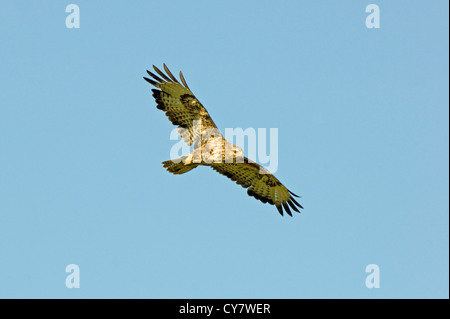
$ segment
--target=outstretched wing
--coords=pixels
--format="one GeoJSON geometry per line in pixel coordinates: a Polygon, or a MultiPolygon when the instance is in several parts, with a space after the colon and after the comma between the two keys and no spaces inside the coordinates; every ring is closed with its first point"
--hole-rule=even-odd
{"type": "Polygon", "coordinates": [[[247,193],[264,203],[268,203],[276,206],[280,214],[283,215],[283,208],[291,217],[292,215],[290,208],[297,212],[300,212],[298,208],[303,208],[293,197],[299,197],[290,191],[272,174],[267,170],[258,164],[244,157],[244,163],[212,163],[211,166],[214,170],[236,182],[238,184],[245,188],[248,188],[247,193]]]}
{"type": "Polygon", "coordinates": [[[182,84],[174,77],[165,64],[163,64],[166,74],[154,66],[153,67],[157,75],[147,70],[147,72],[154,80],[144,77],[144,79],[158,89],[152,89],[154,98],[157,104],[157,108],[165,112],[172,124],[178,126],[178,131],[185,142],[190,145],[197,141],[201,141],[202,136],[208,136],[208,134],[203,134],[208,130],[219,131],[207,111],[190,90],[181,72],[180,77],[182,84]]]}

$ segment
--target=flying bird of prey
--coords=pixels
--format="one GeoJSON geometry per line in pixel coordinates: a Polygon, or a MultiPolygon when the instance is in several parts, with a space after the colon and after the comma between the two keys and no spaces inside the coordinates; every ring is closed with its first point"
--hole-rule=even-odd
{"type": "Polygon", "coordinates": [[[157,88],[152,90],[158,109],[163,110],[173,125],[177,125],[179,134],[188,145],[193,145],[194,152],[180,158],[166,161],[161,164],[170,172],[176,175],[183,174],[199,166],[209,166],[220,174],[224,175],[243,187],[248,189],[246,193],[265,203],[275,205],[281,215],[283,215],[283,209],[292,217],[291,209],[299,213],[299,208],[303,208],[294,198],[299,196],[290,191],[272,174],[268,170],[244,156],[242,149],[227,141],[220,133],[207,111],[190,90],[181,71],[179,75],[182,83],[178,82],[164,63],[165,73],[153,66],[154,70],[158,75],[146,70],[152,79],[144,77],[145,80],[157,88]]]}

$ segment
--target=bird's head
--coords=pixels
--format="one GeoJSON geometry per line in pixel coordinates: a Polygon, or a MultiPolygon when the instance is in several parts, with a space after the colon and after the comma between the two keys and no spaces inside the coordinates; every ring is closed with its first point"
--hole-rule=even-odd
{"type": "Polygon", "coordinates": [[[244,157],[244,153],[242,149],[243,148],[241,148],[237,146],[233,145],[233,157],[237,159],[243,159],[244,157]]]}

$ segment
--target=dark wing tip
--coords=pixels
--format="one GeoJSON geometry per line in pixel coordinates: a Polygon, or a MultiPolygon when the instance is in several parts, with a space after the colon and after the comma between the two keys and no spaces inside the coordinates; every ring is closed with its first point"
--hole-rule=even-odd
{"type": "Polygon", "coordinates": [[[282,207],[281,205],[277,205],[276,208],[277,208],[279,213],[280,213],[281,216],[283,216],[283,212],[282,207]]]}
{"type": "Polygon", "coordinates": [[[165,81],[163,80],[153,73],[148,70],[147,71],[148,75],[149,75],[157,81],[161,83],[162,83],[165,81]]]}
{"type": "Polygon", "coordinates": [[[157,86],[157,82],[154,81],[146,77],[144,77],[142,78],[151,84],[155,86],[157,86]]]}
{"type": "Polygon", "coordinates": [[[180,78],[183,84],[186,88],[190,90],[190,89],[187,84],[183,75],[181,71],[180,70],[179,76],[180,74],[180,78]]]}
{"type": "Polygon", "coordinates": [[[289,216],[290,215],[292,218],[292,214],[290,210],[288,205],[287,205],[285,201],[283,204],[283,206],[289,216]]]}
{"type": "Polygon", "coordinates": [[[288,191],[289,193],[294,196],[300,198],[300,197],[301,196],[297,195],[289,190],[288,191]]]}
{"type": "Polygon", "coordinates": [[[170,71],[168,67],[167,67],[165,63],[163,63],[164,70],[165,70],[167,74],[171,79],[173,82],[178,83],[179,83],[178,81],[173,75],[170,71]]]}
{"type": "Polygon", "coordinates": [[[153,68],[157,74],[158,73],[165,81],[169,82],[172,82],[172,80],[160,70],[154,65],[153,64],[153,68]]]}
{"type": "Polygon", "coordinates": [[[304,209],[303,208],[303,206],[298,203],[292,196],[290,199],[290,200],[300,208],[304,209]]]}
{"type": "Polygon", "coordinates": [[[292,209],[297,212],[300,213],[299,209],[297,208],[291,200],[288,200],[287,202],[292,209]]]}

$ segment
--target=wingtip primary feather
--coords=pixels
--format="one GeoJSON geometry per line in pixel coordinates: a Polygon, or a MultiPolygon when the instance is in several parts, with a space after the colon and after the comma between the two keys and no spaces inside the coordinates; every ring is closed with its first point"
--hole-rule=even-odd
{"type": "Polygon", "coordinates": [[[145,71],[149,74],[147,75],[149,75],[157,81],[161,83],[165,81],[163,80],[153,73],[148,70],[145,71]]]}
{"type": "Polygon", "coordinates": [[[287,191],[292,195],[296,197],[301,198],[299,195],[297,195],[289,190],[287,191]]]}
{"type": "Polygon", "coordinates": [[[283,204],[283,206],[288,215],[290,215],[292,218],[292,214],[290,210],[288,205],[287,205],[285,201],[283,204]]]}
{"type": "Polygon", "coordinates": [[[283,210],[281,205],[276,205],[276,207],[281,216],[283,216],[283,210]]]}
{"type": "Polygon", "coordinates": [[[160,70],[154,65],[153,64],[153,68],[157,74],[158,73],[165,81],[169,82],[172,82],[172,80],[160,70]]]}
{"type": "Polygon", "coordinates": [[[292,209],[297,212],[300,213],[299,209],[295,206],[291,200],[288,200],[287,202],[292,209]]]}
{"type": "Polygon", "coordinates": [[[168,67],[167,67],[165,63],[163,63],[163,66],[167,74],[172,80],[174,82],[179,83],[178,81],[173,75],[170,71],[168,67]]]}
{"type": "Polygon", "coordinates": [[[299,207],[303,209],[303,206],[298,203],[292,196],[290,199],[294,202],[292,203],[294,203],[299,207]]]}
{"type": "Polygon", "coordinates": [[[158,83],[146,77],[144,77],[142,78],[151,84],[155,86],[159,85],[158,84],[158,83]]]}
{"type": "Polygon", "coordinates": [[[187,84],[183,75],[181,71],[179,72],[180,78],[183,84],[186,88],[190,90],[189,86],[187,84]]]}

